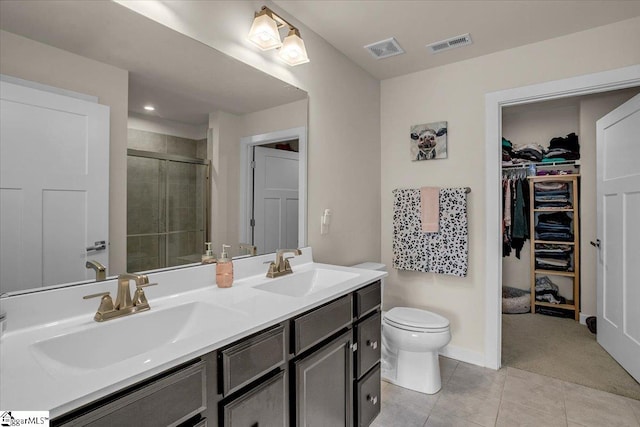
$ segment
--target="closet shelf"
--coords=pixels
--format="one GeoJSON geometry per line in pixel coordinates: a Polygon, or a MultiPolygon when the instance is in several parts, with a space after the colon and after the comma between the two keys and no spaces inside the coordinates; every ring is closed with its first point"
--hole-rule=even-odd
{"type": "Polygon", "coordinates": [[[576,310],[576,306],[572,303],[574,302],[569,300],[567,304],[556,304],[547,302],[539,301],[535,301],[535,306],[541,306],[558,308],[572,310],[576,310]]]}
{"type": "Polygon", "coordinates": [[[575,160],[570,160],[550,162],[532,162],[509,164],[503,164],[502,167],[504,169],[518,169],[530,167],[532,165],[539,167],[545,168],[559,166],[580,166],[580,160],[579,159],[575,160]]]}
{"type": "Polygon", "coordinates": [[[567,174],[563,175],[552,175],[530,176],[526,178],[530,180],[535,180],[535,182],[558,181],[571,181],[571,179],[576,178],[580,176],[579,174],[567,174]]]}
{"type": "Polygon", "coordinates": [[[551,270],[535,269],[535,274],[556,275],[558,276],[575,277],[575,272],[561,271],[555,270],[551,270]]]}
{"type": "Polygon", "coordinates": [[[579,229],[579,197],[578,182],[579,174],[569,174],[565,175],[555,175],[533,176],[528,177],[530,193],[530,205],[535,207],[535,199],[536,193],[544,193],[545,189],[536,189],[536,184],[541,182],[550,183],[565,183],[566,190],[573,208],[534,208],[530,210],[530,236],[536,236],[536,227],[542,217],[541,212],[548,213],[556,213],[560,216],[565,216],[570,219],[569,230],[573,237],[571,241],[554,241],[531,239],[530,265],[531,277],[531,312],[535,314],[535,307],[540,306],[560,308],[574,311],[574,320],[579,321],[580,278],[579,229]],[[536,289],[536,278],[541,275],[569,277],[572,283],[572,301],[568,301],[566,305],[535,301],[536,289]],[[571,266],[573,271],[561,271],[536,268],[536,252],[543,249],[536,248],[537,244],[572,245],[571,266]]]}
{"type": "Polygon", "coordinates": [[[549,244],[568,245],[575,245],[575,242],[573,241],[556,241],[538,240],[534,240],[533,243],[536,244],[549,244]]]}

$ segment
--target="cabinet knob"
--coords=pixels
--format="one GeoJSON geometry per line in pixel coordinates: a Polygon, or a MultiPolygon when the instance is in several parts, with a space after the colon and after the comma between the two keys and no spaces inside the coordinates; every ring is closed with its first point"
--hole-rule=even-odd
{"type": "Polygon", "coordinates": [[[371,405],[376,405],[378,401],[378,397],[376,396],[367,395],[367,401],[371,402],[373,404],[371,405]]]}
{"type": "Polygon", "coordinates": [[[370,347],[375,350],[376,350],[378,346],[378,342],[376,341],[367,340],[366,345],[370,347]]]}

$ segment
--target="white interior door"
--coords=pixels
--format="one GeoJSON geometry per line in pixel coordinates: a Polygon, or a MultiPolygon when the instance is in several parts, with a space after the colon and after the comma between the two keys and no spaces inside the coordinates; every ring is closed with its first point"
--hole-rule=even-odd
{"type": "Polygon", "coordinates": [[[94,259],[108,266],[109,107],[64,95],[0,81],[0,292],[6,292],[95,278],[95,273],[85,268],[86,259],[94,259]],[[105,241],[106,248],[102,250],[86,251],[98,241],[105,241]]]}
{"type": "Polygon", "coordinates": [[[597,340],[636,380],[640,381],[640,108],[639,94],[601,119],[597,121],[597,206],[599,244],[597,293],[598,329],[597,340]]]}
{"type": "Polygon", "coordinates": [[[298,183],[298,167],[299,153],[256,146],[254,153],[254,187],[253,210],[255,224],[253,232],[253,243],[257,248],[258,253],[267,253],[286,248],[298,248],[298,200],[299,196],[298,183]]]}

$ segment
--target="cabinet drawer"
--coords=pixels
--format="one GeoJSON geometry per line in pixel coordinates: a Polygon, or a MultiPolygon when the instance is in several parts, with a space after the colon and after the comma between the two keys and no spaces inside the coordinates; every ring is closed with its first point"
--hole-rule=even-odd
{"type": "Polygon", "coordinates": [[[358,379],[380,360],[381,350],[381,313],[378,312],[373,315],[360,322],[356,327],[357,344],[356,375],[358,379]]]}
{"type": "Polygon", "coordinates": [[[153,382],[122,397],[100,406],[65,423],[56,425],[71,426],[77,426],[108,427],[116,425],[155,426],[175,426],[193,417],[206,409],[206,377],[205,362],[201,361],[153,382]]]}
{"type": "Polygon", "coordinates": [[[243,395],[224,405],[223,410],[223,415],[224,419],[222,425],[225,427],[241,427],[254,426],[287,427],[289,415],[288,404],[288,389],[285,371],[281,372],[243,395]]]}
{"type": "Polygon", "coordinates": [[[378,281],[370,285],[355,292],[356,298],[356,314],[359,319],[379,307],[381,303],[381,282],[378,281]]]}
{"type": "Polygon", "coordinates": [[[284,363],[286,359],[286,349],[285,330],[283,324],[254,336],[250,337],[219,352],[222,386],[222,393],[226,396],[236,391],[262,375],[284,363]]]}
{"type": "Polygon", "coordinates": [[[376,365],[378,366],[370,372],[357,383],[356,390],[356,402],[357,406],[356,411],[357,416],[356,425],[360,427],[364,427],[369,426],[379,413],[381,406],[380,398],[381,396],[381,390],[380,365],[376,365]]]}
{"type": "Polygon", "coordinates": [[[349,326],[352,321],[352,300],[351,295],[346,295],[326,305],[294,319],[293,323],[295,342],[294,346],[295,354],[298,354],[323,340],[341,329],[349,326]]]}

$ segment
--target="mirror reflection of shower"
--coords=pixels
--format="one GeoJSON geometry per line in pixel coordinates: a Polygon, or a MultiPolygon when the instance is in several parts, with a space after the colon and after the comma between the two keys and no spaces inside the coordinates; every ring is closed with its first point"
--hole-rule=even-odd
{"type": "Polygon", "coordinates": [[[207,221],[209,209],[208,189],[209,163],[207,159],[207,138],[193,139],[174,136],[168,134],[129,128],[128,134],[127,181],[127,271],[143,271],[200,262],[202,250],[207,234],[207,221]]]}

